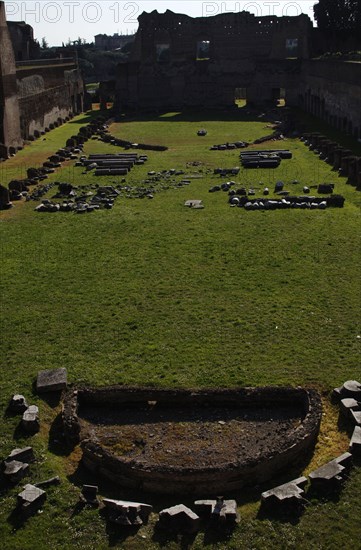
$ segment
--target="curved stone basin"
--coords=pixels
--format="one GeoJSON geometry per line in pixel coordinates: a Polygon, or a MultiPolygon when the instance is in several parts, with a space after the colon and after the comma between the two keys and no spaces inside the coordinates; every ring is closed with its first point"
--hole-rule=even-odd
{"type": "Polygon", "coordinates": [[[65,432],[69,440],[81,443],[84,465],[96,474],[102,475],[122,486],[156,493],[189,494],[215,494],[238,489],[245,485],[264,482],[307,458],[312,450],[318,434],[322,409],[318,392],[298,388],[241,388],[229,390],[174,390],[116,387],[105,388],[81,388],[68,392],[65,400],[63,416],[65,432]]]}

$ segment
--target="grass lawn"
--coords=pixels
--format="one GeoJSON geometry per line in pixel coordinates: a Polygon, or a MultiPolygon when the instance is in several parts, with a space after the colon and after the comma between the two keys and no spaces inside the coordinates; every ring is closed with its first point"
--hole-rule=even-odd
{"type": "MultiPolygon", "coordinates": [[[[169,387],[224,387],[244,385],[304,385],[318,388],[324,395],[325,410],[320,439],[308,471],[348,449],[348,437],[337,428],[337,409],[329,404],[328,392],[348,379],[360,379],[361,313],[360,194],[297,139],[267,143],[266,147],[292,149],[293,160],[284,160],[276,170],[242,170],[235,179],[240,186],[272,189],[276,181],[282,179],[292,194],[301,194],[304,185],[335,182],[335,192],[346,196],[345,208],[320,211],[290,210],[251,212],[229,207],[226,192],[208,193],[210,187],[225,180],[213,175],[213,168],[239,166],[239,151],[209,151],[209,145],[237,140],[253,140],[271,132],[262,118],[253,120],[240,110],[230,113],[167,113],[154,117],[127,119],[110,127],[111,134],[128,140],[169,146],[167,152],[149,152],[147,165],[134,167],[125,180],[132,186],[141,185],[149,170],[183,169],[191,180],[190,186],[155,193],[154,200],[118,198],[113,209],[80,216],[71,213],[41,214],[34,212],[35,202],[19,203],[10,211],[0,213],[1,250],[1,334],[0,407],[3,413],[12,394],[19,392],[39,406],[42,428],[38,435],[25,439],[17,429],[18,417],[4,417],[0,429],[1,458],[17,446],[32,444],[39,459],[29,479],[34,482],[59,474],[62,485],[50,488],[43,512],[20,526],[10,518],[19,487],[0,492],[0,538],[3,549],[82,548],[180,548],[180,541],[153,539],[153,519],[134,536],[123,537],[121,532],[109,530],[98,511],[89,510],[74,514],[81,484],[95,481],[78,469],[79,450],[67,455],[49,439],[61,405],[52,406],[32,393],[32,384],[39,369],[66,367],[70,383],[113,384],[137,384],[169,387]],[[182,205],[186,199],[203,199],[205,210],[189,210],[182,205]],[[196,131],[204,126],[208,136],[198,137],[196,131]]],[[[201,532],[192,543],[192,548],[360,548],[361,535],[360,509],[361,471],[356,467],[338,502],[313,502],[297,524],[258,519],[260,488],[239,493],[241,523],[229,539],[207,540],[201,532]]],[[[5,184],[14,177],[24,177],[26,168],[39,165],[89,119],[84,114],[27,147],[14,158],[0,165],[0,181],[5,184]]],[[[88,184],[99,180],[66,162],[51,180],[88,184]]],[[[111,145],[89,140],[85,152],[115,152],[111,145]]],[[[100,494],[123,499],[124,493],[99,481],[100,494]]],[[[121,182],[111,177],[101,179],[106,185],[121,182]]],[[[155,510],[171,504],[155,500],[155,510]]]]}

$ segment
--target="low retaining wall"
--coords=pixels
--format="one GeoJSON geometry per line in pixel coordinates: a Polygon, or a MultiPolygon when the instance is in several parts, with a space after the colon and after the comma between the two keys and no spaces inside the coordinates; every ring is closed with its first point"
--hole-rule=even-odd
{"type": "Polygon", "coordinates": [[[120,486],[142,491],[166,494],[193,494],[212,495],[235,491],[246,485],[262,483],[307,459],[315,444],[319,430],[322,408],[320,397],[316,391],[299,388],[246,388],[230,390],[171,390],[140,388],[109,387],[105,388],[81,388],[69,391],[64,401],[63,412],[64,429],[67,439],[73,443],[81,443],[83,454],[83,464],[96,475],[102,475],[120,486]],[[279,405],[298,406],[303,414],[300,424],[296,428],[285,435],[281,449],[276,453],[270,449],[262,455],[257,455],[248,460],[223,464],[216,468],[200,468],[157,466],[142,466],[135,461],[116,456],[88,437],[87,431],[83,430],[78,415],[78,408],[84,404],[96,407],[106,404],[110,407],[120,407],[150,402],[166,407],[180,405],[193,407],[208,404],[227,407],[250,407],[258,408],[279,405]]]}

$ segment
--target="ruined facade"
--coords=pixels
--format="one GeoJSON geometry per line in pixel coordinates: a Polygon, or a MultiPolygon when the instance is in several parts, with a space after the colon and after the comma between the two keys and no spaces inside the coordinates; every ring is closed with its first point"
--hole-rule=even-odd
{"type": "Polygon", "coordinates": [[[8,21],[7,24],[13,47],[15,59],[17,61],[24,61],[32,59],[36,59],[40,57],[40,44],[34,39],[32,27],[24,22],[18,22],[8,21]]]}
{"type": "Polygon", "coordinates": [[[129,61],[119,66],[116,82],[116,108],[128,110],[180,110],[184,108],[233,108],[236,94],[242,89],[248,104],[262,105],[275,103],[276,98],[285,97],[287,105],[299,106],[359,138],[361,129],[361,64],[313,60],[312,55],[314,32],[311,21],[307,15],[292,17],[257,17],[247,12],[227,13],[209,17],[194,18],[169,11],[163,14],[153,11],[139,16],[139,28],[135,38],[129,61]]]}
{"type": "Polygon", "coordinates": [[[119,66],[118,85],[118,97],[125,108],[173,108],[194,107],[221,108],[234,106],[235,89],[242,88],[247,90],[247,101],[254,103],[268,102],[280,97],[280,90],[285,89],[288,100],[295,104],[297,96],[297,78],[303,60],[309,58],[309,37],[312,27],[310,19],[305,15],[294,17],[257,17],[247,12],[221,14],[213,17],[193,18],[168,11],[162,15],[154,11],[148,14],[144,12],[139,18],[139,25],[129,63],[119,66]]]}
{"type": "Polygon", "coordinates": [[[83,112],[83,98],[84,94],[83,81],[74,59],[61,59],[59,60],[47,60],[44,64],[40,64],[36,67],[24,65],[18,67],[16,72],[17,80],[17,89],[20,114],[20,122],[21,134],[24,139],[30,139],[46,129],[63,122],[68,115],[83,112]]]}
{"type": "Polygon", "coordinates": [[[95,42],[95,48],[101,50],[106,51],[110,51],[123,48],[125,45],[134,41],[134,34],[127,35],[123,35],[115,34],[113,35],[99,34],[94,36],[95,42]]]}
{"type": "Polygon", "coordinates": [[[15,150],[22,145],[22,139],[20,129],[20,115],[18,98],[17,93],[16,72],[15,59],[9,31],[6,23],[4,2],[0,2],[0,157],[6,156],[10,146],[15,150]]]}
{"type": "Polygon", "coordinates": [[[356,138],[361,138],[361,63],[357,62],[313,59],[303,63],[303,68],[299,86],[298,105],[304,110],[324,120],[339,130],[352,135],[356,138]]]}
{"type": "MultiPolygon", "coordinates": [[[[47,60],[15,61],[14,49],[9,28],[6,21],[4,3],[0,1],[0,158],[6,158],[9,154],[16,152],[23,144],[24,140],[31,140],[48,130],[60,124],[71,114],[81,112],[83,108],[84,89],[83,80],[76,62],[73,58],[47,60]]],[[[24,55],[28,52],[25,39],[25,48],[24,55]]],[[[24,41],[19,39],[19,48],[24,41]]]]}

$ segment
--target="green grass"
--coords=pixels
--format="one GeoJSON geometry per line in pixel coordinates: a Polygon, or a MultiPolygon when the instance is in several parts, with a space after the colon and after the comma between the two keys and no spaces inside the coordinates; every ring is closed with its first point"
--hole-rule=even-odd
{"type": "MultiPolygon", "coordinates": [[[[139,186],[149,170],[182,169],[193,178],[190,186],[158,192],[153,200],[119,198],[113,210],[78,216],[70,213],[38,214],[33,211],[35,203],[17,203],[13,210],[0,213],[1,249],[1,382],[0,405],[3,412],[12,393],[19,392],[41,408],[42,431],[28,440],[17,435],[18,418],[3,418],[0,434],[1,453],[3,457],[15,446],[32,443],[41,459],[32,470],[33,481],[59,474],[63,485],[49,489],[44,511],[18,529],[8,520],[18,488],[1,493],[0,534],[5,549],[49,548],[160,548],[178,548],[181,542],[152,540],[154,519],[135,536],[124,539],[107,528],[96,510],[72,516],[83,474],[77,471],[78,455],[64,456],[48,448],[49,428],[60,411],[32,394],[31,385],[39,369],[66,366],[71,383],[111,384],[115,383],[157,386],[190,387],[282,384],[318,387],[325,394],[347,379],[360,379],[361,322],[360,194],[296,139],[269,145],[291,148],[295,156],[275,170],[241,170],[236,183],[261,189],[282,179],[293,193],[302,193],[302,185],[335,182],[335,191],[346,196],[345,208],[322,211],[291,211],[249,212],[228,206],[226,192],[208,193],[210,186],[225,180],[213,175],[213,168],[239,166],[238,151],[209,151],[209,145],[239,139],[252,140],[270,132],[264,120],[250,120],[240,110],[230,113],[170,114],[124,121],[111,127],[111,134],[133,141],[168,145],[168,152],[149,152],[148,164],[134,168],[127,178],[128,185],[139,186]],[[205,210],[187,210],[182,204],[189,198],[203,199],[205,210]],[[195,135],[202,126],[208,130],[206,138],[195,135]],[[200,166],[186,165],[197,160],[200,166]]],[[[220,540],[214,548],[356,548],[361,536],[359,495],[361,486],[360,468],[354,470],[339,502],[313,503],[297,525],[258,519],[259,489],[240,495],[242,523],[228,541],[220,540]]],[[[25,149],[17,157],[1,165],[2,182],[23,175],[26,166],[40,164],[87,120],[80,116],[25,149]]],[[[337,410],[327,405],[320,441],[314,458],[315,464],[347,448],[347,438],[337,430],[337,410]]],[[[50,179],[83,185],[98,179],[67,163],[50,179]]],[[[113,146],[89,140],[85,152],[114,151],[113,146]]],[[[123,493],[100,483],[101,492],[122,498],[123,493]]],[[[202,533],[194,540],[193,548],[205,547],[202,533]]],[[[104,178],[104,183],[119,183],[119,179],[104,178]]]]}
{"type": "Polygon", "coordinates": [[[93,91],[97,91],[99,88],[99,82],[94,82],[86,84],[86,88],[88,92],[93,91]]]}

